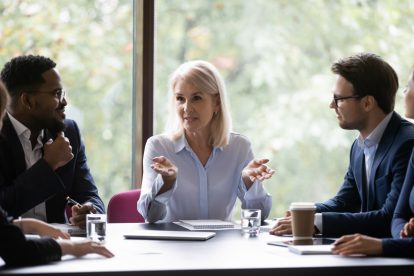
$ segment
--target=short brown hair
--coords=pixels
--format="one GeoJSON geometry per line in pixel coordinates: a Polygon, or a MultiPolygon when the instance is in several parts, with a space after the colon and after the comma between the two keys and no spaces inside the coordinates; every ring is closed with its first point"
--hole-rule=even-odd
{"type": "Polygon", "coordinates": [[[392,67],[379,56],[371,53],[361,53],[340,60],[334,63],[331,68],[332,72],[341,76],[351,83],[353,85],[354,95],[358,95],[363,97],[369,95],[373,96],[377,102],[379,107],[387,114],[394,110],[395,98],[398,88],[398,76],[392,67]]]}

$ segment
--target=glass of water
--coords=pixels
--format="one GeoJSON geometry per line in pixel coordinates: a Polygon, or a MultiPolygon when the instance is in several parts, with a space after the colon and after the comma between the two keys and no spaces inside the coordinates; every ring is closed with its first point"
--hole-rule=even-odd
{"type": "Polygon", "coordinates": [[[86,217],[87,238],[91,240],[99,243],[103,243],[105,242],[106,232],[106,227],[107,219],[106,214],[87,214],[86,217]]]}
{"type": "Polygon", "coordinates": [[[259,209],[242,209],[241,212],[241,230],[243,235],[246,235],[250,237],[256,237],[260,233],[261,217],[261,210],[259,209]]]}

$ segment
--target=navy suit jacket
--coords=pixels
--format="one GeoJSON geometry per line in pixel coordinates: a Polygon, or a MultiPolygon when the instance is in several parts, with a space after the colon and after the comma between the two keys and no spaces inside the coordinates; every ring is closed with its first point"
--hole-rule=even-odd
{"type": "Polygon", "coordinates": [[[326,202],[317,204],[317,212],[322,213],[322,219],[323,235],[335,237],[346,234],[359,233],[377,237],[391,237],[391,220],[402,186],[405,176],[409,159],[414,143],[414,125],[406,120],[402,119],[398,114],[394,112],[389,123],[384,132],[377,149],[371,170],[369,192],[367,197],[363,150],[358,146],[357,141],[353,143],[350,154],[350,164],[342,185],[336,196],[326,202]]]}
{"type": "Polygon", "coordinates": [[[42,238],[26,239],[20,228],[12,224],[8,219],[6,214],[0,206],[0,257],[3,259],[7,266],[20,266],[41,264],[53,261],[57,261],[61,259],[62,252],[58,243],[53,238],[42,238]]]}
{"type": "MultiPolygon", "coordinates": [[[[65,120],[65,136],[69,139],[74,157],[70,162],[54,171],[42,158],[31,167],[26,170],[25,158],[22,146],[14,128],[8,116],[5,116],[0,138],[0,204],[11,216],[16,217],[24,213],[42,202],[46,202],[47,222],[61,223],[65,223],[65,216],[66,196],[70,196],[80,203],[91,202],[96,208],[98,213],[104,213],[105,209],[104,204],[100,198],[92,176],[88,167],[85,152],[85,148],[77,124],[71,120],[65,120]]],[[[44,136],[44,141],[55,138],[57,133],[51,133],[45,129],[44,136]]]]}
{"type": "MultiPolygon", "coordinates": [[[[410,160],[402,190],[396,207],[392,221],[392,236],[395,238],[400,238],[400,233],[406,223],[412,218],[414,218],[414,152],[413,150],[410,160]]],[[[414,249],[414,238],[410,238],[412,239],[412,248],[414,249]]],[[[414,250],[413,251],[413,257],[414,255],[414,250]]]]}
{"type": "Polygon", "coordinates": [[[382,243],[384,254],[385,256],[389,256],[406,257],[414,258],[414,237],[400,238],[400,232],[404,226],[410,219],[414,217],[414,150],[410,159],[410,160],[403,186],[393,217],[392,222],[392,234],[393,238],[384,239],[382,243]]]}

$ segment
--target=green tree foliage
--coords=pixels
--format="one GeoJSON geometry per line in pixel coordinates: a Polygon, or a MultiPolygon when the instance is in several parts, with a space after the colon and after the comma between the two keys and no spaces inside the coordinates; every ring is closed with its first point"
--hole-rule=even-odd
{"type": "Polygon", "coordinates": [[[57,62],[57,67],[62,76],[63,83],[68,92],[68,117],[76,120],[80,125],[87,152],[88,162],[100,192],[105,202],[116,192],[129,189],[131,185],[132,127],[132,27],[133,23],[132,12],[132,1],[126,0],[120,1],[96,0],[92,1],[80,0],[61,1],[55,0],[1,0],[0,5],[0,66],[15,56],[25,54],[38,54],[50,57],[57,62]]]}
{"type": "MultiPolygon", "coordinates": [[[[276,169],[276,175],[264,184],[273,196],[272,216],[282,216],[291,201],[323,201],[334,195],[340,186],[348,165],[350,144],[357,135],[356,131],[346,131],[339,128],[334,111],[329,109],[335,77],[330,72],[330,65],[339,58],[360,52],[372,52],[380,55],[395,68],[400,77],[400,83],[404,86],[414,59],[413,34],[414,2],[407,0],[398,1],[362,0],[255,0],[251,1],[223,0],[202,1],[158,0],[156,4],[156,97],[155,104],[157,132],[162,132],[165,120],[168,76],[182,62],[193,59],[203,59],[214,63],[225,77],[232,109],[234,130],[248,136],[252,142],[256,156],[270,158],[272,167],[276,169]]],[[[397,112],[404,114],[401,102],[401,91],[398,99],[397,112]]]]}
{"type": "MultiPolygon", "coordinates": [[[[400,84],[404,86],[414,60],[413,27],[414,3],[409,0],[201,0],[156,0],[156,27],[155,124],[157,134],[163,130],[166,114],[167,84],[170,73],[182,62],[193,59],[204,59],[212,62],[219,68],[226,80],[233,116],[234,130],[248,136],[252,142],[256,156],[270,158],[272,167],[276,169],[276,175],[265,184],[275,200],[271,216],[281,216],[291,201],[322,201],[335,194],[341,184],[348,162],[349,147],[358,133],[339,129],[333,110],[329,109],[334,78],[329,69],[331,64],[339,58],[362,51],[378,53],[395,68],[400,77],[400,84]]],[[[0,5],[0,66],[14,56],[22,54],[40,54],[49,56],[56,61],[69,95],[68,115],[80,123],[92,172],[105,202],[116,192],[128,189],[131,183],[132,115],[131,101],[132,59],[132,0],[1,0],[0,5]]],[[[396,110],[404,115],[400,94],[396,110]]]]}

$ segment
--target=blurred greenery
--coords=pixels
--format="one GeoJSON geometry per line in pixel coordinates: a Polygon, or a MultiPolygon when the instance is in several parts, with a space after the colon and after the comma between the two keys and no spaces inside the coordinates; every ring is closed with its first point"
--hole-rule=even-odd
{"type": "MultiPolygon", "coordinates": [[[[273,206],[271,216],[282,216],[291,201],[322,201],[334,196],[341,184],[348,166],[350,145],[358,133],[341,129],[338,125],[334,111],[329,109],[334,81],[330,66],[337,59],[360,52],[372,52],[381,56],[392,65],[400,77],[400,86],[404,87],[414,60],[413,34],[414,28],[414,2],[409,0],[255,0],[249,1],[227,0],[193,1],[171,0],[157,0],[156,5],[156,31],[155,124],[157,134],[163,131],[166,114],[167,82],[169,76],[180,63],[193,59],[208,60],[217,66],[225,78],[232,110],[234,130],[247,136],[252,142],[256,157],[270,157],[272,167],[276,169],[276,175],[264,184],[273,196],[273,206]]],[[[396,111],[403,115],[402,91],[398,92],[396,111]]]]}
{"type": "MultiPolygon", "coordinates": [[[[204,59],[214,63],[225,77],[232,110],[234,130],[251,138],[256,157],[271,158],[271,165],[278,173],[264,184],[273,196],[272,216],[281,216],[291,201],[322,201],[334,195],[340,186],[348,164],[349,147],[358,133],[340,129],[333,111],[329,109],[334,77],[330,71],[330,65],[339,58],[364,51],[379,54],[395,68],[400,78],[400,86],[404,87],[414,60],[414,43],[412,39],[414,30],[414,2],[407,0],[208,0],[156,0],[156,41],[154,125],[156,134],[162,132],[165,120],[168,77],[179,64],[190,59],[204,59]]],[[[133,0],[1,0],[0,5],[0,66],[12,57],[21,54],[39,54],[48,56],[56,61],[69,95],[68,117],[75,119],[80,124],[91,169],[105,204],[114,193],[131,188],[132,128],[132,50],[133,0]]],[[[396,109],[400,114],[404,114],[400,90],[396,109]]]]}
{"type": "Polygon", "coordinates": [[[132,1],[128,0],[69,0],[64,1],[52,0],[1,0],[0,5],[0,67],[14,56],[25,54],[38,54],[50,57],[57,63],[57,67],[61,74],[64,85],[68,92],[68,100],[67,117],[74,119],[79,123],[85,144],[88,162],[101,196],[106,204],[114,193],[131,188],[132,128],[132,36],[133,16],[132,1]]]}

